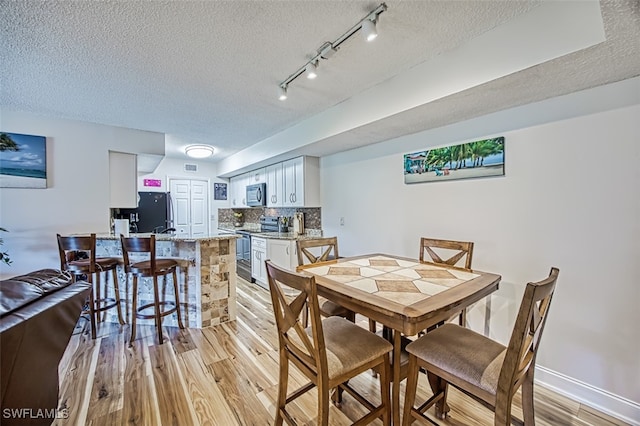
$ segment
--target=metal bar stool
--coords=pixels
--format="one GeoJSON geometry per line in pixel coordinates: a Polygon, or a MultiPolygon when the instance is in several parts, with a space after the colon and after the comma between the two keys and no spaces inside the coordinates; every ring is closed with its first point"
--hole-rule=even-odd
{"type": "Polygon", "coordinates": [[[131,345],[135,339],[136,333],[136,319],[154,319],[158,335],[159,344],[163,344],[162,323],[162,318],[175,312],[177,316],[179,327],[185,329],[182,322],[177,275],[177,268],[180,264],[174,259],[156,258],[156,243],[155,234],[148,237],[125,237],[120,235],[125,268],[125,272],[133,275],[132,314],[131,335],[129,344],[131,345]],[[138,307],[138,278],[153,278],[153,302],[138,307]],[[166,276],[172,273],[175,301],[160,301],[159,297],[158,276],[164,276],[163,292],[166,285],[166,276]],[[149,253],[149,259],[134,262],[130,257],[130,253],[149,253]],[[145,314],[141,311],[150,308],[154,309],[154,314],[145,314]]]}
{"type": "Polygon", "coordinates": [[[71,272],[75,281],[77,275],[87,275],[87,281],[92,284],[92,290],[89,297],[89,307],[92,339],[96,339],[96,325],[100,312],[116,307],[120,325],[125,325],[122,313],[119,286],[116,269],[119,263],[119,258],[103,257],[96,257],[96,233],[89,236],[62,236],[57,233],[57,239],[62,270],[71,272]],[[108,291],[109,271],[112,271],[114,283],[114,297],[108,297],[108,291]],[[102,272],[105,272],[104,297],[101,293],[101,282],[100,277],[102,272]],[[89,257],[85,258],[78,257],[78,252],[83,252],[89,257]],[[95,273],[95,287],[93,283],[93,277],[95,273]]]}

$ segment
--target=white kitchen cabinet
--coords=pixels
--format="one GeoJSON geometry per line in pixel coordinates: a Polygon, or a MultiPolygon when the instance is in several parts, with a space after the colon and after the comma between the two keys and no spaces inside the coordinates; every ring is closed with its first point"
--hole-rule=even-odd
{"type": "Polygon", "coordinates": [[[261,169],[254,170],[248,173],[247,185],[249,185],[261,183],[265,183],[266,181],[266,168],[259,168],[261,169]]]}
{"type": "Polygon", "coordinates": [[[134,154],[111,151],[109,151],[109,173],[110,195],[110,208],[138,208],[137,179],[137,156],[134,154]]]}
{"type": "Polygon", "coordinates": [[[266,179],[267,201],[267,207],[278,207],[283,205],[283,163],[278,163],[273,165],[266,167],[266,179]]]}
{"type": "Polygon", "coordinates": [[[316,157],[298,157],[282,163],[283,171],[283,198],[281,206],[286,207],[320,207],[319,186],[319,159],[316,157]]]}
{"type": "Polygon", "coordinates": [[[296,241],[292,240],[271,239],[267,239],[267,258],[271,260],[275,264],[281,267],[294,271],[298,264],[296,250],[296,241]]]}
{"type": "Polygon", "coordinates": [[[267,279],[265,261],[267,258],[267,239],[251,236],[251,252],[252,256],[251,263],[252,276],[260,286],[266,287],[267,279]]]}
{"type": "Polygon", "coordinates": [[[247,207],[246,200],[246,187],[249,183],[250,173],[247,173],[230,178],[230,208],[243,208],[247,207]]]}

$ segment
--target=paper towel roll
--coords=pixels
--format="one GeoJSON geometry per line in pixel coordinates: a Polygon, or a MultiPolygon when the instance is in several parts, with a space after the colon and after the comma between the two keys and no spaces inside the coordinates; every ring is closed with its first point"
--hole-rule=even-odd
{"type": "Polygon", "coordinates": [[[114,222],[114,233],[117,237],[121,234],[128,238],[129,234],[129,220],[127,219],[115,219],[114,222]]]}

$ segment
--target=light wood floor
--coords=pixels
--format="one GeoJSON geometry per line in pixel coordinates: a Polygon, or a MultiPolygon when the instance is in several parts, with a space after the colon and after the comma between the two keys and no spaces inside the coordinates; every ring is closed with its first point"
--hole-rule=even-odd
{"type": "MultiPolygon", "coordinates": [[[[55,425],[120,425],[125,424],[148,425],[252,425],[261,426],[273,424],[278,372],[277,339],[268,291],[238,278],[238,321],[203,329],[180,330],[172,327],[165,327],[165,336],[170,338],[162,345],[157,345],[153,327],[139,327],[137,339],[132,347],[128,347],[129,325],[100,324],[99,338],[91,340],[86,322],[72,338],[60,366],[60,409],[66,409],[69,418],[56,420],[55,425]]],[[[537,425],[625,425],[590,408],[537,386],[535,406],[537,425]]],[[[493,425],[491,412],[452,389],[449,400],[452,411],[447,420],[437,422],[442,425],[493,425]]],[[[330,425],[347,425],[362,414],[362,408],[346,394],[342,408],[331,407],[330,425]]],[[[315,425],[316,400],[313,394],[296,399],[294,413],[299,424],[315,425]]],[[[353,381],[355,386],[374,400],[379,394],[377,380],[365,372],[353,381]]],[[[290,390],[304,382],[302,374],[291,367],[290,390]]],[[[431,394],[427,383],[422,376],[418,394],[425,398],[431,394]]],[[[519,407],[515,407],[515,415],[520,416],[519,407]]],[[[363,317],[361,326],[368,327],[363,317]]]]}

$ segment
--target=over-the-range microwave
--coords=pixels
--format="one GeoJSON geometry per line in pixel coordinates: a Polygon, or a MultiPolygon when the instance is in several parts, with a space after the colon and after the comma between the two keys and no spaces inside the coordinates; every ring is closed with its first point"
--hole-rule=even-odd
{"type": "Polygon", "coordinates": [[[266,183],[260,183],[246,186],[246,198],[247,206],[266,206],[266,183]]]}

